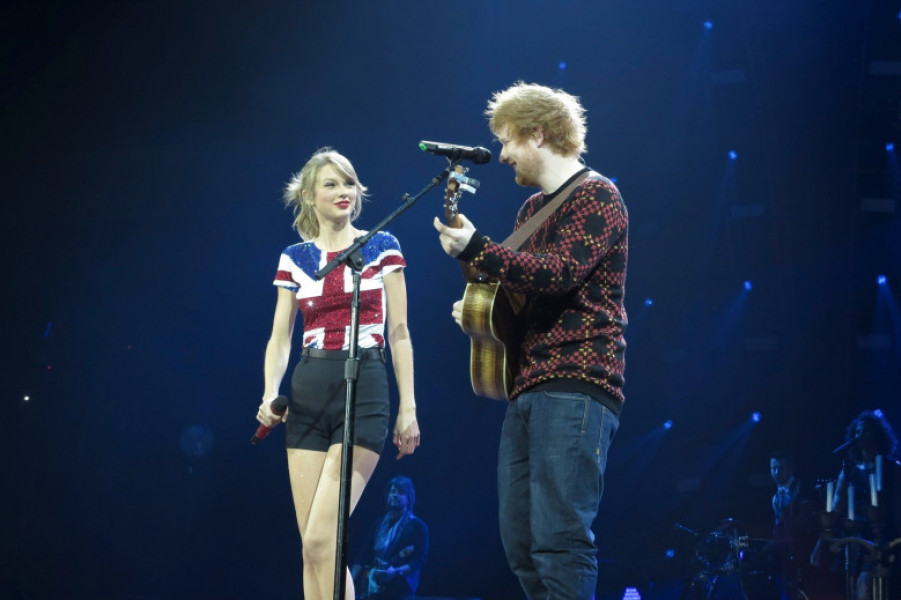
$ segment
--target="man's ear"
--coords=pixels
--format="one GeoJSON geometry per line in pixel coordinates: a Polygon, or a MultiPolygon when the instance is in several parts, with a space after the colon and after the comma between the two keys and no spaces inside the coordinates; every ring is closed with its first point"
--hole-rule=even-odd
{"type": "Polygon", "coordinates": [[[545,138],[543,130],[541,127],[537,127],[532,133],[532,137],[535,141],[537,147],[540,148],[542,147],[545,141],[545,138]]]}

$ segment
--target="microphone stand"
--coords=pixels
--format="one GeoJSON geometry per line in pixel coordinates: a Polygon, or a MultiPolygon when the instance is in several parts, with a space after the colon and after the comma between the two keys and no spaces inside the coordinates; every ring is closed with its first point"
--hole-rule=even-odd
{"type": "Polygon", "coordinates": [[[832,453],[837,453],[847,448],[853,444],[853,443],[857,442],[860,437],[859,435],[855,435],[834,449],[832,453]]]}
{"type": "Polygon", "coordinates": [[[820,518],[822,529],[820,538],[829,545],[829,550],[833,553],[843,552],[846,596],[849,600],[856,597],[856,579],[860,574],[854,575],[851,570],[851,546],[855,545],[863,552],[870,555],[871,565],[870,572],[872,577],[870,595],[875,600],[888,600],[890,596],[889,586],[891,574],[888,567],[896,559],[891,556],[901,545],[901,537],[886,541],[883,537],[882,513],[878,507],[868,506],[866,523],[870,523],[873,540],[863,538],[864,523],[848,519],[841,520],[835,512],[821,513],[820,518]],[[836,532],[843,532],[845,537],[836,537],[836,532]]]}
{"type": "Polygon", "coordinates": [[[422,196],[448,178],[454,167],[458,165],[461,158],[447,159],[450,164],[442,173],[432,179],[429,184],[413,197],[406,193],[402,198],[403,204],[365,234],[355,239],[350,246],[316,273],[315,278],[319,281],[343,262],[352,270],[353,287],[351,311],[350,346],[344,370],[346,389],[344,431],[343,437],[339,495],[339,511],[337,527],[336,556],[334,579],[334,600],[343,600],[346,592],[347,548],[347,525],[350,511],[351,473],[353,458],[353,442],[355,414],[356,392],[360,362],[358,349],[359,323],[359,309],[361,278],[364,263],[360,250],[374,234],[380,231],[402,213],[408,209],[422,196]]]}

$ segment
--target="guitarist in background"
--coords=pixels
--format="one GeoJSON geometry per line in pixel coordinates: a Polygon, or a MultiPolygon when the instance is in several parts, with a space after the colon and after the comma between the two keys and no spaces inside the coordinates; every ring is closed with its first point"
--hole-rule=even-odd
{"type": "Polygon", "coordinates": [[[414,515],[415,489],[412,480],[399,474],[390,480],[386,499],[387,509],[386,514],[376,522],[358,561],[350,568],[355,582],[355,589],[360,600],[413,600],[419,583],[420,572],[427,559],[429,548],[429,531],[424,521],[414,515]]]}
{"type": "MultiPolygon", "coordinates": [[[[594,597],[597,579],[597,549],[591,527],[598,513],[609,446],[617,428],[624,400],[624,332],[627,322],[624,300],[627,259],[628,214],[618,189],[609,179],[591,171],[582,163],[586,131],[585,111],[577,98],[561,90],[520,82],[494,95],[488,104],[489,127],[502,146],[500,161],[512,167],[519,186],[539,188],[520,208],[514,227],[520,228],[545,205],[565,193],[565,200],[516,251],[492,241],[460,214],[461,228],[452,228],[434,220],[444,251],[499,283],[505,291],[525,295],[527,304],[518,317],[522,338],[499,445],[498,479],[500,531],[508,562],[530,600],[589,600],[594,597]]],[[[454,304],[452,315],[459,325],[464,321],[466,308],[461,301],[454,304]]]]}

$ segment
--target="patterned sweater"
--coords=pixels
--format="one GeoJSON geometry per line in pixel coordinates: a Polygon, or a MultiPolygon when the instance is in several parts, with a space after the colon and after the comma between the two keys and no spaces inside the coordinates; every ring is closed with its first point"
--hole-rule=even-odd
{"type": "MultiPolygon", "coordinates": [[[[627,319],[624,303],[628,248],[628,213],[619,191],[610,180],[602,176],[590,176],[579,185],[568,200],[526,241],[520,251],[514,251],[492,241],[477,231],[458,258],[501,284],[506,290],[527,295],[528,304],[519,317],[523,332],[518,371],[510,398],[532,388],[586,392],[619,414],[623,404],[625,331],[627,319]]],[[[539,192],[527,199],[517,215],[517,229],[567,185],[569,181],[548,197],[539,192]]]]}

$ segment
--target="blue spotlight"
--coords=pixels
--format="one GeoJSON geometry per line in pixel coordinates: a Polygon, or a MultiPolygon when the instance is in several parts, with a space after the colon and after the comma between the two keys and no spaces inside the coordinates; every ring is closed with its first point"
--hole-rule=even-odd
{"type": "Polygon", "coordinates": [[[886,143],[885,148],[887,152],[894,152],[895,148],[895,146],[893,142],[890,142],[886,143]]]}
{"type": "Polygon", "coordinates": [[[737,160],[738,156],[737,152],[733,150],[730,150],[728,154],[729,159],[735,161],[733,160],[737,160]]]}
{"type": "Polygon", "coordinates": [[[747,291],[751,291],[753,286],[752,287],[752,283],[750,280],[746,280],[743,284],[743,288],[747,291]]]}
{"type": "Polygon", "coordinates": [[[673,421],[670,419],[663,423],[663,427],[666,431],[667,430],[671,429],[673,426],[673,421]]]}
{"type": "Polygon", "coordinates": [[[877,281],[878,285],[882,286],[886,285],[887,281],[887,279],[885,275],[881,274],[877,276],[877,281]]]}
{"type": "Polygon", "coordinates": [[[665,551],[665,556],[670,559],[674,558],[675,554],[675,553],[674,549],[670,548],[665,551]]]}
{"type": "Polygon", "coordinates": [[[873,412],[874,415],[880,418],[884,418],[885,416],[882,410],[880,409],[875,409],[873,412]]]}
{"type": "Polygon", "coordinates": [[[618,183],[618,178],[614,176],[609,177],[609,178],[614,184],[618,183]]]}
{"type": "Polygon", "coordinates": [[[644,301],[644,305],[649,307],[653,305],[653,300],[650,298],[646,298],[644,301]]]}
{"type": "Polygon", "coordinates": [[[558,65],[559,70],[563,71],[564,70],[567,68],[567,63],[564,61],[560,61],[558,65]]]}
{"type": "Polygon", "coordinates": [[[751,416],[751,420],[755,423],[756,423],[760,422],[761,418],[761,416],[760,412],[754,411],[751,416]]]}
{"type": "Polygon", "coordinates": [[[703,23],[703,27],[707,30],[712,30],[715,24],[711,21],[706,21],[703,23]]]}

